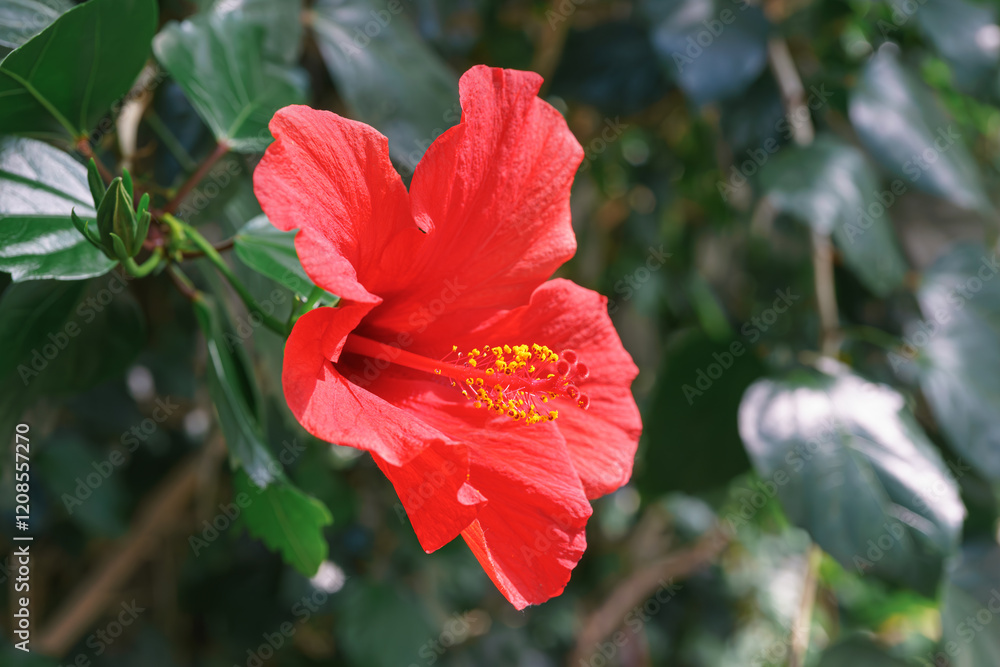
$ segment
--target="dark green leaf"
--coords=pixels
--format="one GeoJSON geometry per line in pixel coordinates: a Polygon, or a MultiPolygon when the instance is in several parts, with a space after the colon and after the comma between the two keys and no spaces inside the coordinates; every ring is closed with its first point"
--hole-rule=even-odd
{"type": "Polygon", "coordinates": [[[764,165],[761,174],[761,183],[767,195],[778,209],[797,218],[823,234],[832,234],[847,263],[867,287],[880,296],[884,296],[903,283],[907,267],[898,246],[886,206],[876,198],[880,196],[890,205],[897,195],[891,192],[881,193],[877,176],[861,151],[832,137],[822,136],[806,148],[786,148],[764,165]]]}
{"type": "Polygon", "coordinates": [[[328,556],[328,545],[323,534],[323,527],[332,524],[332,516],[324,504],[318,500],[304,493],[285,479],[262,488],[254,484],[243,471],[237,471],[234,477],[234,489],[237,494],[244,493],[250,500],[241,517],[249,533],[264,542],[270,549],[281,553],[284,561],[308,577],[315,575],[320,565],[328,556]]]}
{"type": "Polygon", "coordinates": [[[370,667],[394,667],[411,664],[422,648],[425,655],[439,655],[427,641],[441,631],[430,626],[429,616],[420,601],[392,586],[378,583],[369,583],[360,578],[350,578],[341,594],[341,603],[347,612],[337,630],[345,652],[354,664],[370,667]],[[394,641],[386,642],[384,628],[394,628],[394,641]]]}
{"type": "Polygon", "coordinates": [[[0,126],[8,133],[28,133],[45,132],[61,125],[71,136],[85,136],[116,100],[127,93],[146,61],[157,23],[157,6],[155,0],[92,0],[69,10],[37,35],[8,55],[0,64],[0,97],[4,98],[0,111],[0,126]]]}
{"type": "MultiPolygon", "coordinates": [[[[980,244],[959,244],[938,260],[926,273],[917,294],[925,319],[911,328],[903,352],[912,359],[915,352],[920,352],[925,362],[920,364],[920,383],[937,421],[954,449],[983,474],[994,481],[1000,481],[1000,424],[997,420],[997,411],[1000,404],[1000,282],[996,255],[980,244]]],[[[906,362],[906,355],[889,358],[896,365],[906,362]]]]}
{"type": "Polygon", "coordinates": [[[845,567],[859,573],[872,573],[930,596],[934,593],[944,560],[955,550],[965,514],[956,483],[936,451],[905,408],[902,396],[887,386],[870,383],[838,367],[833,374],[800,371],[783,380],[761,380],[746,392],[739,410],[739,431],[763,484],[773,486],[790,521],[807,530],[819,545],[845,567]]]}
{"type": "Polygon", "coordinates": [[[17,48],[54,21],[61,14],[73,7],[73,3],[67,0],[7,0],[0,7],[0,46],[12,49],[17,48]]]}
{"type": "Polygon", "coordinates": [[[84,238],[71,222],[70,213],[74,209],[80,217],[92,219],[95,215],[85,169],[68,155],[37,140],[6,138],[0,140],[0,270],[10,272],[14,281],[50,278],[64,280],[73,280],[101,275],[108,272],[115,264],[84,238]]]}
{"type": "Polygon", "coordinates": [[[243,20],[242,13],[226,13],[198,15],[181,23],[171,22],[156,37],[154,48],[157,58],[176,80],[198,112],[212,130],[217,140],[240,152],[261,152],[273,141],[267,125],[277,108],[304,102],[306,83],[299,72],[281,63],[266,60],[260,49],[265,34],[262,26],[243,20]]]}
{"type": "Polygon", "coordinates": [[[70,394],[82,391],[122,373],[132,362],[145,341],[144,324],[138,306],[128,293],[126,279],[116,273],[103,278],[86,281],[32,281],[10,285],[0,300],[0,376],[34,395],[41,393],[70,394]]]}
{"type": "MultiPolygon", "coordinates": [[[[296,231],[284,232],[274,227],[264,215],[260,215],[247,222],[235,236],[235,251],[240,260],[256,271],[287,287],[302,297],[308,297],[315,286],[304,270],[297,256],[294,243],[296,231]]],[[[336,298],[329,294],[323,301],[328,304],[336,298]]]]}
{"type": "Polygon", "coordinates": [[[208,296],[201,296],[193,303],[198,322],[205,338],[208,351],[207,368],[209,390],[217,410],[231,459],[235,465],[242,467],[256,485],[264,487],[283,478],[282,466],[274,459],[266,442],[260,419],[259,399],[251,365],[243,348],[243,340],[223,326],[218,309],[208,296]]]}
{"type": "Polygon", "coordinates": [[[666,351],[656,385],[643,421],[645,443],[643,463],[636,478],[639,489],[650,500],[670,491],[701,493],[717,488],[750,467],[738,433],[736,414],[743,393],[752,382],[764,374],[763,366],[743,341],[712,342],[701,333],[688,332],[672,342],[666,351]],[[676,454],[679,450],[684,452],[684,465],[677,465],[676,454]]]}
{"type": "Polygon", "coordinates": [[[752,84],[767,65],[767,41],[770,25],[759,8],[749,3],[709,0],[646,0],[641,7],[653,25],[652,40],[665,75],[676,82],[694,104],[701,105],[737,96],[752,84]]]}
{"type": "Polygon", "coordinates": [[[405,168],[412,170],[426,149],[437,136],[460,119],[457,78],[440,57],[435,54],[419,36],[406,17],[391,13],[386,3],[376,0],[320,0],[314,8],[312,24],[322,56],[339,92],[359,119],[373,126],[388,137],[391,156],[405,168]]]}
{"type": "Polygon", "coordinates": [[[859,137],[880,164],[907,187],[915,187],[949,200],[966,208],[987,211],[992,209],[983,189],[978,169],[954,123],[948,118],[931,92],[899,63],[890,51],[883,49],[867,64],[857,87],[851,94],[849,105],[850,116],[859,137]]]}
{"type": "Polygon", "coordinates": [[[943,593],[941,618],[942,628],[942,649],[949,657],[949,667],[982,667],[988,665],[1000,665],[1000,635],[995,624],[1000,623],[1000,547],[993,541],[969,544],[963,547],[961,555],[949,569],[943,593]]]}

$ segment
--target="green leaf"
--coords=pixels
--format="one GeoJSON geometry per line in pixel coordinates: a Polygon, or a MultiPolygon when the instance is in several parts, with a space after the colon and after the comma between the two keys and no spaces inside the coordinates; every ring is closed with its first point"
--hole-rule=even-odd
{"type": "MultiPolygon", "coordinates": [[[[315,287],[303,268],[298,258],[294,243],[296,231],[284,232],[274,227],[263,214],[252,219],[243,226],[235,236],[235,251],[240,260],[254,270],[283,285],[302,297],[307,298],[315,287]]],[[[329,295],[321,301],[328,303],[336,300],[336,296],[329,295]]]]}
{"type": "Polygon", "coordinates": [[[837,366],[833,374],[799,371],[782,380],[760,380],[747,390],[739,410],[739,432],[764,486],[776,493],[790,521],[808,531],[816,543],[847,568],[908,586],[928,597],[934,594],[944,559],[955,551],[965,513],[955,482],[938,454],[904,406],[903,397],[888,386],[870,383],[837,366]]]}
{"type": "Polygon", "coordinates": [[[736,414],[743,393],[752,382],[764,374],[764,369],[745,341],[712,342],[701,332],[687,332],[674,339],[666,349],[649,407],[643,419],[644,455],[635,479],[641,493],[650,500],[672,491],[703,493],[724,485],[735,476],[748,470],[750,465],[739,437],[736,414]],[[676,451],[684,451],[684,465],[676,465],[676,451]]]}
{"type": "Polygon", "coordinates": [[[850,118],[861,140],[879,163],[907,188],[914,187],[949,200],[962,207],[991,212],[992,207],[984,192],[979,171],[954,123],[949,119],[932,93],[899,63],[896,57],[883,48],[865,67],[859,84],[850,96],[849,107],[850,118]]]}
{"type": "Polygon", "coordinates": [[[303,27],[301,18],[302,0],[198,0],[201,12],[224,16],[232,16],[244,23],[258,26],[264,30],[263,51],[268,59],[293,65],[298,59],[302,49],[303,27]]]}
{"type": "Polygon", "coordinates": [[[67,10],[74,6],[69,0],[6,0],[0,7],[0,46],[14,49],[20,46],[46,27],[67,10]]]}
{"type": "Polygon", "coordinates": [[[978,244],[966,243],[955,246],[927,270],[917,294],[925,319],[909,328],[904,355],[889,357],[895,367],[920,353],[920,385],[935,417],[952,447],[982,474],[995,482],[1000,482],[1000,425],[997,421],[997,407],[1000,403],[1000,280],[996,254],[978,244]]]}
{"type": "Polygon", "coordinates": [[[886,650],[867,638],[858,636],[844,640],[826,649],[821,656],[818,667],[906,667],[907,662],[890,656],[886,650]]]}
{"type": "Polygon", "coordinates": [[[323,533],[323,527],[332,524],[332,515],[322,502],[304,493],[286,480],[271,484],[264,488],[255,485],[245,473],[237,471],[234,477],[234,489],[237,494],[245,494],[250,500],[241,517],[243,524],[252,536],[264,542],[271,550],[281,553],[283,560],[307,577],[315,575],[320,565],[328,557],[328,545],[323,533]]]}
{"type": "Polygon", "coordinates": [[[949,570],[943,592],[941,619],[942,627],[942,650],[948,654],[950,667],[980,667],[1000,664],[1000,632],[995,628],[1000,619],[1000,547],[994,542],[978,542],[964,546],[961,555],[949,570]]]}
{"type": "Polygon", "coordinates": [[[283,479],[282,466],[274,459],[266,442],[260,419],[260,400],[251,364],[242,346],[243,341],[233,333],[224,329],[218,309],[209,296],[201,295],[193,303],[196,316],[206,342],[208,352],[207,369],[209,391],[217,411],[233,464],[242,467],[256,485],[264,487],[283,479]]]}
{"type": "Polygon", "coordinates": [[[413,663],[416,655],[439,655],[428,642],[428,637],[437,637],[441,629],[432,627],[429,613],[420,600],[403,592],[401,586],[370,582],[361,577],[350,577],[338,597],[345,612],[337,628],[337,635],[351,664],[373,667],[396,667],[413,663]],[[385,628],[393,628],[393,641],[385,641],[385,628]]]}
{"type": "Polygon", "coordinates": [[[903,283],[907,267],[897,243],[887,210],[897,196],[891,192],[881,193],[877,176],[861,151],[832,137],[820,136],[807,148],[788,147],[765,164],[761,174],[761,184],[768,197],[778,209],[804,222],[821,234],[832,234],[847,264],[863,283],[877,295],[884,296],[903,283]]]}
{"type": "Polygon", "coordinates": [[[121,375],[132,362],[145,342],[144,324],[138,306],[128,293],[126,279],[117,273],[106,277],[87,281],[33,281],[11,284],[0,298],[0,381],[9,382],[34,396],[43,393],[60,395],[78,393],[109,379],[121,375]]]}
{"type": "Polygon", "coordinates": [[[127,93],[146,61],[157,23],[157,6],[155,0],[92,0],[67,11],[49,26],[0,61],[0,126],[8,133],[43,133],[61,125],[72,137],[85,136],[116,100],[127,93]]]}
{"type": "Polygon", "coordinates": [[[175,79],[217,139],[239,152],[262,152],[273,140],[267,125],[275,111],[285,106],[304,102],[306,84],[299,72],[281,63],[265,60],[260,47],[264,37],[264,30],[261,26],[245,21],[239,13],[198,15],[181,23],[171,22],[157,36],[154,43],[156,57],[175,79]]]}
{"type": "Polygon", "coordinates": [[[446,64],[421,38],[406,17],[388,7],[406,6],[377,0],[320,0],[312,10],[312,25],[320,51],[338,91],[359,119],[373,126],[389,138],[390,155],[404,168],[412,171],[425,150],[436,137],[460,120],[457,77],[446,64]],[[365,31],[376,33],[371,38],[365,31]]]}
{"type": "Polygon", "coordinates": [[[760,7],[724,0],[645,0],[640,6],[654,28],[650,36],[665,75],[675,81],[694,104],[699,105],[737,97],[756,80],[767,65],[767,39],[771,27],[760,7]],[[705,35],[711,40],[705,45],[705,35]]]}
{"type": "Polygon", "coordinates": [[[106,274],[115,264],[88,242],[72,223],[70,214],[74,209],[79,216],[92,219],[94,214],[86,169],[68,155],[42,142],[8,137],[0,139],[0,271],[10,272],[14,281],[42,279],[76,280],[106,274]]]}

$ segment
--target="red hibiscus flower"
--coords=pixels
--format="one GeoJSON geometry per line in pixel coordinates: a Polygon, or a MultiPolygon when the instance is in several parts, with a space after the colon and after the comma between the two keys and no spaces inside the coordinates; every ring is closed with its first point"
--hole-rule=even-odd
{"type": "Polygon", "coordinates": [[[369,126],[299,105],[280,110],[269,125],[275,139],[254,174],[255,191],[269,219],[282,230],[300,229],[295,244],[304,267],[315,283],[340,297],[339,306],[315,309],[298,319],[285,348],[283,387],[289,406],[305,429],[323,440],[367,450],[394,486],[423,548],[431,553],[461,534],[498,589],[520,610],[561,593],[586,546],[585,527],[594,500],[628,481],[642,424],[629,386],[638,372],[608,318],[605,298],[565,280],[546,280],[576,252],[569,207],[570,185],[584,153],[558,112],[536,96],[542,80],[537,74],[477,66],[460,79],[462,122],[438,137],[417,166],[408,190],[390,163],[387,139],[369,126]]]}

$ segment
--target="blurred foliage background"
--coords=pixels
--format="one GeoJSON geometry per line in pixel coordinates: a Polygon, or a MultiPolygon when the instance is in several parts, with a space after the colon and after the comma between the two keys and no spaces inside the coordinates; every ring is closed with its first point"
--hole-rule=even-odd
{"type": "MultiPolygon", "coordinates": [[[[5,615],[4,665],[459,667],[808,665],[982,667],[1000,664],[1000,548],[997,544],[1000,467],[1000,294],[995,187],[1000,171],[1000,36],[995,3],[970,0],[317,0],[163,0],[159,2],[90,0],[104,18],[89,20],[67,0],[0,0],[0,95],[0,371],[0,431],[11,444],[17,422],[32,427],[33,655],[15,651],[9,613],[5,615]],[[563,596],[520,614],[499,595],[461,542],[424,555],[390,485],[366,455],[310,439],[288,414],[280,388],[282,340],[254,320],[221,281],[194,261],[184,266],[217,301],[193,310],[164,274],[126,281],[99,254],[74,276],[46,263],[80,266],[80,237],[59,246],[16,236],[24,218],[52,218],[72,235],[65,204],[44,199],[80,180],[87,151],[132,174],[159,207],[199,173],[175,214],[216,242],[236,237],[230,265],[259,299],[286,316],[301,276],[287,237],[270,231],[252,192],[252,169],[270,139],[265,127],[275,108],[303,102],[369,123],[389,137],[393,159],[406,180],[430,141],[459,120],[457,76],[475,63],[537,71],[546,78],[541,95],[563,113],[586,153],[572,193],[579,252],[559,273],[609,296],[609,311],[641,372],[634,386],[645,426],[632,483],[595,504],[586,553],[563,596]],[[71,139],[12,92],[13,71],[67,93],[71,139]],[[17,370],[75,317],[89,325],[30,383],[17,370]],[[290,533],[256,503],[245,512],[237,501],[259,475],[273,475],[266,505],[294,512],[290,533]],[[47,51],[30,38],[55,20],[60,28],[47,51]],[[126,63],[148,62],[137,80],[126,63]],[[227,445],[240,467],[223,465],[227,445]]],[[[3,458],[1,533],[13,536],[13,447],[3,458]]],[[[1,547],[2,606],[14,610],[12,541],[1,547]]]]}

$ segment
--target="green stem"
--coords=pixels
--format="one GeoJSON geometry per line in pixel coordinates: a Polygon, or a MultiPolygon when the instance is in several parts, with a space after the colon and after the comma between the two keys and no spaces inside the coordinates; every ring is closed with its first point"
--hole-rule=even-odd
{"type": "Polygon", "coordinates": [[[184,233],[226,279],[237,292],[249,311],[257,315],[266,326],[279,335],[288,336],[288,331],[286,325],[264,311],[257,303],[254,297],[235,275],[212,244],[206,239],[194,228],[179,220],[169,213],[164,213],[163,218],[172,228],[183,230],[184,233]]]}
{"type": "Polygon", "coordinates": [[[163,258],[164,254],[161,247],[157,247],[151,256],[142,264],[138,265],[133,258],[127,257],[121,262],[129,274],[137,278],[147,276],[159,266],[163,258]]]}
{"type": "Polygon", "coordinates": [[[322,297],[325,292],[323,289],[314,285],[305,301],[296,300],[288,319],[286,326],[289,330],[301,315],[310,311],[322,297]]]}

